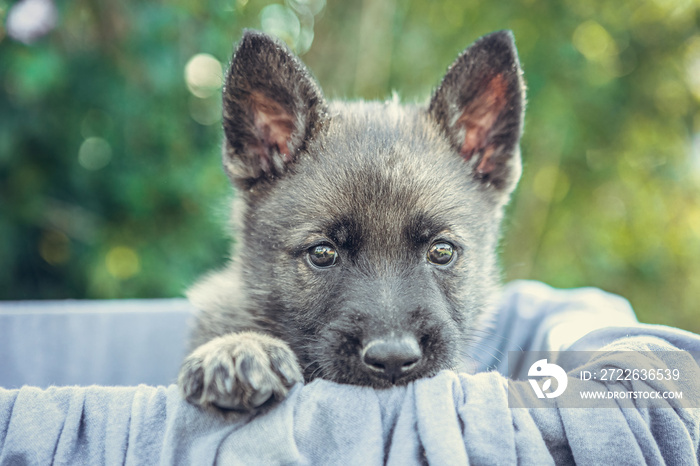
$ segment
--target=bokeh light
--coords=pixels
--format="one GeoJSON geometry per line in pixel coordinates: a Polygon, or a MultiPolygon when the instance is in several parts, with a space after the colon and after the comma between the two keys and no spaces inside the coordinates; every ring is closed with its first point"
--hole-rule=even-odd
{"type": "Polygon", "coordinates": [[[123,246],[115,246],[108,251],[105,258],[105,262],[107,270],[113,277],[124,280],[130,278],[139,273],[141,269],[139,255],[131,248],[123,246]]]}
{"type": "Polygon", "coordinates": [[[78,152],[78,161],[81,166],[86,169],[92,171],[98,170],[106,166],[110,162],[112,155],[112,151],[111,147],[107,141],[98,137],[89,137],[83,141],[78,152]]]}
{"type": "Polygon", "coordinates": [[[301,25],[299,20],[292,10],[283,5],[277,4],[273,4],[265,7],[261,12],[261,26],[263,31],[267,33],[278,37],[286,42],[290,47],[295,48],[301,31],[301,25]]]}
{"type": "Polygon", "coordinates": [[[209,54],[204,53],[200,53],[191,57],[185,66],[184,74],[187,87],[192,94],[199,98],[207,98],[217,94],[223,83],[223,70],[222,65],[216,58],[209,54]]]}
{"type": "Polygon", "coordinates": [[[49,264],[54,266],[63,264],[70,259],[71,253],[70,240],[63,232],[56,230],[48,230],[43,233],[39,245],[39,251],[42,258],[49,264]]]}
{"type": "Polygon", "coordinates": [[[608,57],[613,56],[618,54],[618,49],[614,40],[608,32],[599,24],[592,20],[588,20],[579,25],[575,30],[573,34],[573,44],[586,58],[592,61],[603,61],[608,57]]]}
{"type": "Polygon", "coordinates": [[[52,0],[20,0],[13,5],[7,16],[7,34],[11,37],[26,44],[30,44],[46,34],[55,27],[58,19],[58,12],[52,0]]]}

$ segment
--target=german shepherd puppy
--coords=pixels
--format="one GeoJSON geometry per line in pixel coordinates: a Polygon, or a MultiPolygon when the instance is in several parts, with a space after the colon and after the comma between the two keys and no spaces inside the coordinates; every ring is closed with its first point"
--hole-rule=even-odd
{"type": "Polygon", "coordinates": [[[300,60],[278,41],[258,32],[246,32],[233,57],[223,91],[223,168],[238,191],[231,210],[238,240],[231,260],[224,269],[208,275],[188,292],[189,299],[200,312],[192,338],[192,353],[184,360],[178,382],[183,395],[192,404],[217,411],[252,412],[283,399],[295,383],[319,377],[340,383],[385,388],[433,375],[442,369],[457,367],[463,346],[497,291],[498,279],[496,252],[503,209],[521,174],[519,142],[522,128],[525,93],[519,62],[511,33],[503,30],[481,38],[463,52],[451,66],[427,105],[400,105],[396,98],[385,102],[327,102],[317,84],[300,60]]]}

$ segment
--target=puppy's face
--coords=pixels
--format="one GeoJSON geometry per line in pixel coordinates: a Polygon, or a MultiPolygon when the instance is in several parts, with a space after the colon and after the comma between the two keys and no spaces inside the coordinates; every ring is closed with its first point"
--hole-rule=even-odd
{"type": "Polygon", "coordinates": [[[258,309],[261,322],[290,344],[300,359],[307,379],[321,377],[339,382],[381,387],[407,382],[455,365],[478,315],[486,308],[496,283],[495,251],[502,208],[520,173],[518,148],[523,104],[523,87],[513,41],[508,33],[496,33],[479,40],[453,64],[428,106],[400,106],[398,102],[326,104],[312,79],[294,56],[269,38],[256,34],[246,34],[231,65],[224,99],[226,139],[223,164],[238,187],[242,204],[237,209],[243,234],[237,248],[250,300],[258,309]]]}

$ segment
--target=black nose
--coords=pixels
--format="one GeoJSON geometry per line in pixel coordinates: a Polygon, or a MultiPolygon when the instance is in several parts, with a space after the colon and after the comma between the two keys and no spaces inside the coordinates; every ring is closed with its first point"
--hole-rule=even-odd
{"type": "Polygon", "coordinates": [[[397,339],[379,339],[370,341],[362,350],[362,362],[376,375],[391,381],[392,383],[401,377],[409,374],[412,370],[418,366],[422,356],[421,350],[415,338],[409,337],[397,339]]]}

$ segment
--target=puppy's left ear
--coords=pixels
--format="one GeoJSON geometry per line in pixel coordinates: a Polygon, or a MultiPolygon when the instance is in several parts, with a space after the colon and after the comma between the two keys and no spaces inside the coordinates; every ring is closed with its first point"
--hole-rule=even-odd
{"type": "Polygon", "coordinates": [[[525,87],[512,33],[508,31],[499,31],[480,38],[460,55],[448,70],[441,84],[433,96],[429,106],[429,113],[436,120],[456,152],[473,166],[475,178],[504,192],[509,192],[515,187],[521,172],[519,142],[522,131],[525,96],[525,87]]]}

